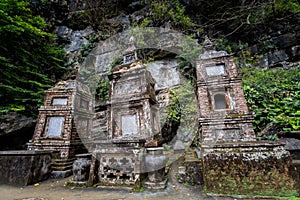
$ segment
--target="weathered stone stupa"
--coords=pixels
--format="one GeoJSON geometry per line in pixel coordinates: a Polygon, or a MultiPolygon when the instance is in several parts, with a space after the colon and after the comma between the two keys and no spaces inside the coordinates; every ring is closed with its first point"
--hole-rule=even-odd
{"type": "Polygon", "coordinates": [[[288,167],[290,163],[290,154],[283,148],[285,144],[267,141],[256,141],[255,135],[252,126],[252,116],[248,110],[241,86],[241,80],[237,72],[236,66],[233,59],[233,55],[229,55],[223,51],[216,51],[212,42],[206,37],[203,48],[203,52],[200,56],[196,64],[197,82],[197,92],[199,103],[199,119],[200,129],[199,133],[203,175],[206,192],[211,193],[236,194],[263,194],[280,192],[284,186],[287,191],[293,191],[294,187],[294,182],[289,175],[288,167]]]}
{"type": "Polygon", "coordinates": [[[72,165],[76,154],[86,152],[77,132],[74,119],[74,111],[82,107],[83,109],[92,111],[92,97],[87,87],[74,80],[58,82],[54,87],[47,90],[45,96],[44,105],[39,110],[39,114],[34,134],[32,140],[29,141],[28,146],[28,150],[49,150],[53,151],[52,166],[52,177],[63,177],[70,176],[72,172],[72,165]]]}
{"type": "MultiPolygon", "coordinates": [[[[93,156],[89,180],[89,184],[112,185],[125,185],[132,186],[141,185],[148,172],[153,171],[148,175],[152,178],[145,187],[156,189],[165,187],[166,181],[160,174],[157,178],[157,174],[165,173],[164,172],[166,158],[162,159],[162,149],[157,147],[161,145],[161,137],[159,121],[159,116],[154,87],[155,82],[151,75],[142,62],[137,59],[137,53],[135,49],[131,49],[124,54],[123,64],[114,67],[110,76],[110,99],[107,110],[107,117],[108,133],[106,138],[101,138],[93,142],[93,156]],[[150,163],[154,166],[150,169],[146,167],[147,157],[148,152],[160,162],[150,163]],[[156,183],[156,176],[159,183],[156,183]],[[152,153],[157,150],[158,153],[152,153]]],[[[97,133],[97,130],[92,131],[97,133]]]]}

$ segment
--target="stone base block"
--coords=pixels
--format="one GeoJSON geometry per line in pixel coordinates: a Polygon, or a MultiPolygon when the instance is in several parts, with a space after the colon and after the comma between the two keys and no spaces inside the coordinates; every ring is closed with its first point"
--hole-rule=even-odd
{"type": "Polygon", "coordinates": [[[51,162],[51,151],[25,151],[19,150],[21,151],[0,151],[0,184],[28,185],[33,184],[48,178],[50,174],[51,162]]]}
{"type": "Polygon", "coordinates": [[[167,179],[164,180],[160,182],[154,182],[146,181],[143,183],[143,187],[147,188],[145,189],[149,189],[156,190],[165,189],[167,183],[167,179]]]}
{"type": "Polygon", "coordinates": [[[72,170],[67,170],[65,171],[52,171],[50,177],[51,178],[56,179],[65,178],[70,176],[73,175],[72,170]]]}
{"type": "Polygon", "coordinates": [[[231,194],[250,195],[273,196],[295,196],[299,195],[296,190],[295,186],[295,182],[290,175],[289,168],[291,161],[290,154],[284,148],[284,144],[268,142],[249,142],[247,143],[229,143],[205,145],[202,146],[203,158],[203,170],[205,189],[206,193],[211,193],[231,195],[231,194]]]}

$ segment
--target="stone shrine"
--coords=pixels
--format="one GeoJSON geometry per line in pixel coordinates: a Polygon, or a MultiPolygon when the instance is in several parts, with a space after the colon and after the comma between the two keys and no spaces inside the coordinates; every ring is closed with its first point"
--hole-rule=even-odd
{"type": "Polygon", "coordinates": [[[74,119],[74,112],[80,108],[92,111],[92,97],[89,91],[89,89],[78,82],[74,80],[70,80],[66,81],[62,81],[58,83],[54,87],[47,90],[45,96],[44,105],[39,110],[38,120],[32,140],[29,141],[28,146],[28,150],[49,150],[53,151],[52,164],[52,177],[65,177],[72,174],[72,165],[76,154],[82,153],[86,152],[77,132],[74,119]]]}
{"type": "Polygon", "coordinates": [[[283,186],[288,191],[294,191],[294,180],[290,178],[288,167],[290,164],[290,155],[284,148],[284,143],[265,141],[256,141],[255,134],[252,127],[252,116],[249,112],[247,106],[243,93],[239,76],[232,56],[223,51],[216,51],[212,42],[207,37],[203,46],[203,52],[196,63],[197,83],[197,93],[199,102],[199,119],[200,129],[199,133],[200,141],[199,148],[201,153],[200,158],[202,162],[202,170],[205,188],[207,193],[228,194],[251,194],[256,195],[269,193],[271,194],[280,193],[283,186]]]}
{"type": "MultiPolygon", "coordinates": [[[[107,107],[107,137],[93,137],[100,139],[93,141],[93,155],[90,174],[89,185],[97,183],[104,185],[128,185],[133,186],[140,185],[147,174],[149,170],[145,168],[145,159],[148,151],[148,147],[152,147],[151,152],[155,151],[156,147],[160,146],[162,139],[160,131],[158,108],[154,88],[155,82],[151,75],[144,65],[137,58],[136,50],[132,49],[124,54],[123,64],[117,66],[113,68],[112,73],[109,77],[110,81],[110,101],[107,107]]],[[[149,184],[145,187],[149,186],[154,189],[165,188],[166,180],[160,178],[159,183],[149,184]]],[[[166,162],[160,162],[158,163],[154,162],[151,171],[158,171],[164,169],[166,162]]],[[[160,158],[164,155],[159,147],[154,157],[160,158]]],[[[93,134],[96,134],[100,131],[93,129],[93,134]]],[[[151,178],[150,182],[155,180],[151,178]]],[[[103,111],[98,112],[103,114],[103,111]]],[[[98,117],[99,121],[101,117],[98,117]]]]}
{"type": "Polygon", "coordinates": [[[159,116],[154,87],[155,82],[150,73],[143,64],[135,59],[128,62],[128,57],[132,57],[131,52],[128,53],[124,55],[124,59],[127,63],[115,67],[112,74],[110,75],[111,97],[109,127],[109,138],[116,142],[129,139],[130,140],[136,138],[140,140],[145,140],[145,146],[158,146],[160,141],[160,135],[159,116]]]}
{"type": "Polygon", "coordinates": [[[223,51],[215,51],[212,43],[207,38],[202,49],[204,49],[204,53],[200,55],[200,59],[196,62],[197,88],[197,93],[199,101],[199,111],[200,115],[199,122],[201,126],[200,133],[200,139],[201,143],[213,143],[237,141],[255,141],[255,134],[252,125],[253,116],[249,113],[242,89],[241,83],[241,79],[239,76],[232,56],[223,51]]]}

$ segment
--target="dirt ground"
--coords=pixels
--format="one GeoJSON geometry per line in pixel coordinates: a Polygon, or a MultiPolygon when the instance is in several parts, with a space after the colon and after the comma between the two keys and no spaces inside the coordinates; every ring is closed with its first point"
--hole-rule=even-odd
{"type": "Polygon", "coordinates": [[[68,178],[64,179],[50,179],[46,181],[42,182],[37,186],[31,185],[29,186],[19,187],[7,185],[0,185],[0,200],[157,200],[203,200],[229,200],[234,198],[209,197],[204,195],[201,188],[193,186],[187,186],[179,184],[173,185],[169,182],[168,186],[165,190],[153,192],[154,191],[133,192],[127,189],[122,189],[110,187],[111,188],[75,188],[64,186],[66,181],[68,181],[68,178]]]}

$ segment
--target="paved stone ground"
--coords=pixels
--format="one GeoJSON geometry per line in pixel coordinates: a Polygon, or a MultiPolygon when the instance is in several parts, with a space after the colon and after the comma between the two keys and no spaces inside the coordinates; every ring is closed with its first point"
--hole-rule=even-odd
{"type": "Polygon", "coordinates": [[[5,185],[0,185],[0,200],[148,200],[197,200],[231,200],[235,198],[213,197],[209,197],[202,194],[202,189],[198,187],[187,186],[181,185],[179,186],[169,183],[167,189],[165,190],[153,192],[152,191],[136,192],[132,192],[128,190],[124,189],[110,188],[75,188],[65,187],[64,184],[68,179],[51,179],[41,183],[37,186],[30,186],[20,187],[5,185]]]}
{"type": "MultiPolygon", "coordinates": [[[[188,186],[180,184],[176,181],[176,176],[178,168],[178,163],[174,162],[170,170],[168,184],[167,188],[165,190],[153,191],[133,192],[127,188],[106,187],[104,188],[76,188],[63,185],[71,178],[59,179],[50,179],[42,182],[35,186],[33,185],[20,187],[7,185],[0,185],[0,200],[217,200],[254,199],[252,198],[238,197],[226,197],[208,196],[204,194],[201,186],[188,186]]],[[[264,198],[264,200],[269,200],[268,198],[264,198]]],[[[254,198],[257,199],[263,199],[261,198],[254,198]]]]}

